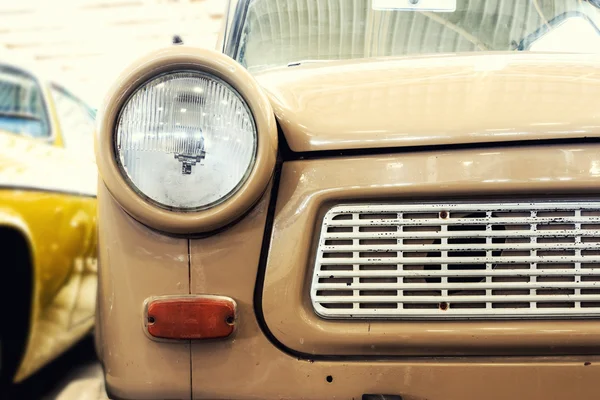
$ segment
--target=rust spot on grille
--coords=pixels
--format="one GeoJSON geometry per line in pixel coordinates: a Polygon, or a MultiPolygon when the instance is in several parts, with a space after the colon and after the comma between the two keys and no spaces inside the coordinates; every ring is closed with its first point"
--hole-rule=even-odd
{"type": "Polygon", "coordinates": [[[448,217],[449,216],[447,211],[442,211],[439,213],[439,217],[442,219],[447,219],[448,217]]]}
{"type": "Polygon", "coordinates": [[[446,302],[440,302],[439,305],[439,309],[443,311],[444,311],[448,310],[449,306],[450,305],[446,302]]]}

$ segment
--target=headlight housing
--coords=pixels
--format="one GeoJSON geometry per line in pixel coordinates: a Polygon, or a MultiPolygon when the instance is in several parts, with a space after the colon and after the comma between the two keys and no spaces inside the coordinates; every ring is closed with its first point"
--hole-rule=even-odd
{"type": "MultiPolygon", "coordinates": [[[[247,70],[229,57],[211,50],[174,46],[153,53],[130,66],[109,92],[100,115],[96,141],[96,159],[103,182],[114,199],[135,219],[158,230],[178,234],[205,233],[221,228],[239,218],[255,204],[267,188],[274,170],[277,150],[277,130],[273,110],[267,97],[247,70]]],[[[100,205],[103,191],[99,190],[100,205]]]]}
{"type": "Polygon", "coordinates": [[[197,71],[175,71],[160,75],[141,85],[126,101],[119,116],[115,137],[115,151],[123,174],[138,193],[162,208],[185,211],[206,210],[230,198],[247,179],[256,160],[257,134],[253,117],[244,99],[228,84],[216,77],[197,71]]]}

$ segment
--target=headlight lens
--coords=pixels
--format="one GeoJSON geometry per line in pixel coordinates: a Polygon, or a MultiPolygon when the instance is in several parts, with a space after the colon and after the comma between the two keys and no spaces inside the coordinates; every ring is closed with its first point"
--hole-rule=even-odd
{"type": "Polygon", "coordinates": [[[163,208],[190,211],[203,210],[223,202],[233,195],[248,177],[254,165],[257,151],[257,133],[253,117],[246,103],[234,89],[222,80],[207,74],[195,71],[181,71],[161,75],[147,82],[131,95],[124,105],[117,123],[115,150],[123,173],[134,189],[163,208]]]}

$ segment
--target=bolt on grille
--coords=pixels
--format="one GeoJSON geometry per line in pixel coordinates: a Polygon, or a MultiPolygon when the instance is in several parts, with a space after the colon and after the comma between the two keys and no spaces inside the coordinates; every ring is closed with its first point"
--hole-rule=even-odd
{"type": "Polygon", "coordinates": [[[311,290],[311,299],[315,311],[324,318],[393,318],[398,319],[439,318],[529,318],[592,317],[600,315],[600,202],[555,202],[522,203],[345,205],[334,206],[326,214],[322,223],[311,290]]]}

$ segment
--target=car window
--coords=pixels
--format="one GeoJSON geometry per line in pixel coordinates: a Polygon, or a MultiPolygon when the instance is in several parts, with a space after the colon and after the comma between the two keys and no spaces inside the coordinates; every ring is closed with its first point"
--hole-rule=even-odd
{"type": "Polygon", "coordinates": [[[50,136],[49,124],[41,90],[36,80],[26,73],[16,68],[0,65],[0,130],[40,138],[46,138],[50,136]]]}
{"type": "Polygon", "coordinates": [[[280,66],[310,60],[335,60],[423,54],[487,51],[517,51],[600,52],[600,0],[487,0],[483,1],[461,0],[424,1],[392,0],[249,0],[245,2],[246,11],[238,22],[243,26],[238,38],[237,53],[232,55],[250,70],[280,66]],[[429,8],[431,4],[438,4],[441,9],[429,8]]]}
{"type": "Polygon", "coordinates": [[[59,85],[52,84],[50,89],[57,113],[65,147],[69,149],[80,150],[86,152],[91,151],[91,146],[95,125],[94,111],[85,103],[59,85]]]}

